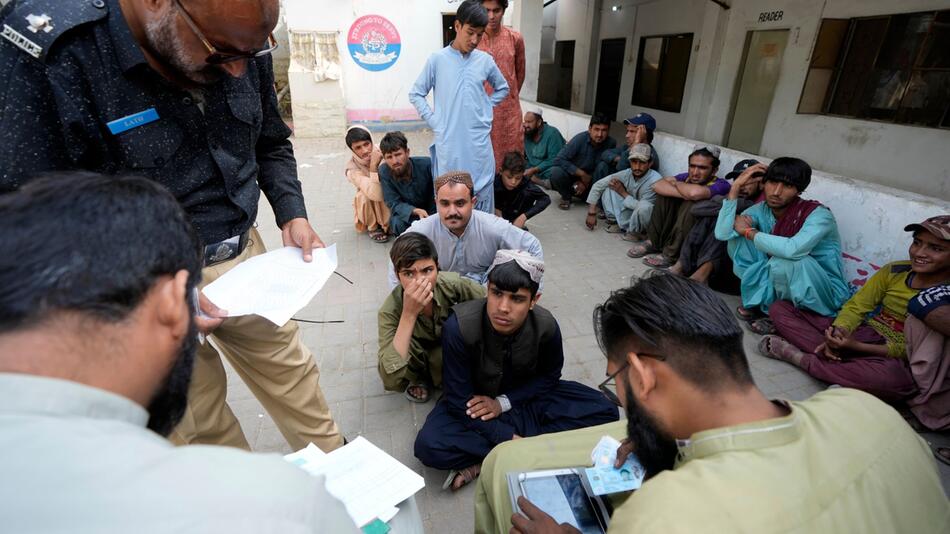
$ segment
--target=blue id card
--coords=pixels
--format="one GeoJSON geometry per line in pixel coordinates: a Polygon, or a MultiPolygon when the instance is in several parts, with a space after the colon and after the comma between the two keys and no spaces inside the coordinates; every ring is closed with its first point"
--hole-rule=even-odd
{"type": "Polygon", "coordinates": [[[120,118],[107,123],[108,128],[113,135],[117,135],[124,132],[135,128],[158,120],[159,116],[155,108],[150,108],[143,111],[120,118]]]}

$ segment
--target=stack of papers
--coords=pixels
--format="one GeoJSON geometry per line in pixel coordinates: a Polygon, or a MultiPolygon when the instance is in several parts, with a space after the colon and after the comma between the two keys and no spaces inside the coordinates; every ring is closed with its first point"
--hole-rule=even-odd
{"type": "Polygon", "coordinates": [[[630,454],[620,468],[615,468],[616,454],[621,442],[609,436],[603,436],[594,449],[591,455],[594,466],[584,470],[594,495],[603,495],[634,490],[641,487],[645,474],[645,469],[640,463],[635,454],[630,454]]]}
{"type": "Polygon", "coordinates": [[[344,504],[355,524],[362,527],[377,518],[385,522],[393,518],[399,511],[396,505],[411,497],[424,486],[424,479],[419,475],[362,437],[358,437],[348,444],[327,454],[312,444],[299,451],[285,456],[285,460],[315,475],[325,475],[327,490],[344,504]]]}
{"type": "Polygon", "coordinates": [[[336,244],[325,248],[313,249],[311,262],[305,262],[300,248],[286,247],[253,257],[241,263],[204,288],[203,293],[214,304],[227,312],[229,316],[258,315],[269,320],[279,327],[284,325],[301,309],[308,304],[324,285],[338,266],[336,244]]]}

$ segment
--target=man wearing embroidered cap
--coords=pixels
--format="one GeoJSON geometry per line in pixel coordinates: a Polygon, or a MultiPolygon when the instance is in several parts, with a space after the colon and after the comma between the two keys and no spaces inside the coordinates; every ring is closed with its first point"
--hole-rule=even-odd
{"type": "MultiPolygon", "coordinates": [[[[202,284],[208,284],[247,259],[267,251],[255,226],[262,191],[273,209],[284,245],[300,247],[304,261],[310,261],[312,248],[325,246],[308,221],[289,130],[278,111],[270,53],[278,45],[271,34],[279,17],[279,0],[15,0],[0,3],[0,23],[33,43],[26,47],[5,30],[0,39],[0,103],[0,132],[0,194],[14,190],[43,171],[73,169],[144,176],[165,186],[181,203],[205,248],[202,284]]],[[[319,371],[294,321],[279,329],[258,315],[230,318],[201,295],[198,327],[211,335],[216,344],[204,343],[198,349],[188,411],[171,438],[177,443],[213,443],[249,449],[249,444],[226,401],[227,379],[221,356],[226,357],[274,419],[280,431],[295,450],[313,442],[328,452],[344,443],[319,386],[319,371]]]]}
{"type": "MultiPolygon", "coordinates": [[[[473,209],[478,198],[473,195],[474,187],[471,177],[468,173],[457,171],[440,175],[435,181],[438,217],[429,217],[415,221],[406,231],[423,234],[435,244],[441,271],[454,272],[485,285],[488,270],[499,249],[524,249],[537,258],[543,259],[543,251],[540,243],[535,236],[513,225],[504,219],[473,209]]],[[[391,264],[389,270],[389,281],[391,290],[400,283],[391,264]]]]}
{"type": "Polygon", "coordinates": [[[618,420],[617,409],[594,389],[574,382],[560,380],[564,360],[561,336],[557,322],[547,310],[537,305],[539,288],[544,272],[544,262],[528,252],[517,250],[499,250],[488,273],[488,297],[455,305],[442,330],[444,394],[428,417],[415,442],[415,455],[424,465],[450,471],[443,488],[457,489],[477,478],[482,459],[498,443],[522,437],[584,427],[618,420]]]}

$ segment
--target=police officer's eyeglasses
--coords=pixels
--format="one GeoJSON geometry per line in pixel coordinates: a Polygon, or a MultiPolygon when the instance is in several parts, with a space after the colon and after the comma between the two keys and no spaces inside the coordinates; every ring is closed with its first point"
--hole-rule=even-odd
{"type": "MultiPolygon", "coordinates": [[[[617,390],[616,376],[628,368],[630,362],[625,362],[617,371],[607,376],[606,380],[599,384],[598,388],[608,400],[618,406],[622,406],[617,390]]],[[[643,357],[648,357],[656,359],[663,362],[666,358],[665,356],[642,353],[638,353],[638,356],[643,357]]]]}
{"type": "Polygon", "coordinates": [[[251,59],[269,54],[279,46],[272,32],[268,37],[268,41],[266,46],[256,51],[244,53],[237,53],[221,52],[207,39],[181,4],[179,0],[174,0],[175,5],[185,21],[209,52],[208,56],[204,61],[209,64],[222,64],[245,59],[251,59]]]}

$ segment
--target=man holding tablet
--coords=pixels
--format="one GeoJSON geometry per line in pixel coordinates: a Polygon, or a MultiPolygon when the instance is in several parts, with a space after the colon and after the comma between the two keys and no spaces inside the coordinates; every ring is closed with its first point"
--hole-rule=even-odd
{"type": "MultiPolygon", "coordinates": [[[[607,355],[607,380],[600,386],[605,395],[625,407],[627,418],[627,436],[617,453],[620,462],[633,450],[647,472],[643,486],[614,509],[609,532],[834,532],[838,533],[889,532],[938,533],[950,530],[950,510],[928,446],[891,407],[863,392],[842,388],[824,391],[803,402],[771,401],[755,385],[742,347],[742,331],[726,304],[708,287],[681,277],[668,275],[649,278],[616,292],[594,311],[594,327],[600,346],[607,355]]],[[[545,505],[518,498],[520,513],[512,514],[507,482],[507,472],[589,464],[591,450],[603,434],[616,434],[623,422],[500,444],[485,460],[476,491],[476,532],[552,533],[578,531],[543,511],[545,505]]]]}

